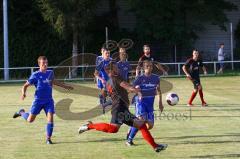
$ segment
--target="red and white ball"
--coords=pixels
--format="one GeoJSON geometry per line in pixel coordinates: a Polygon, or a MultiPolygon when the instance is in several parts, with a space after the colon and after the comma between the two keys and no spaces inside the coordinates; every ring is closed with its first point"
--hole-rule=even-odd
{"type": "Polygon", "coordinates": [[[179,102],[179,98],[177,94],[172,92],[170,93],[168,93],[166,97],[166,101],[170,106],[174,106],[175,105],[179,102]]]}

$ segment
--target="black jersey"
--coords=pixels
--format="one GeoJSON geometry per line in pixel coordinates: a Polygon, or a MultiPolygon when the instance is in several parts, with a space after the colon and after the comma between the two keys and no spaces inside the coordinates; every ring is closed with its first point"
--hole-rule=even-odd
{"type": "Polygon", "coordinates": [[[150,56],[146,56],[144,55],[142,56],[141,56],[138,62],[138,67],[143,67],[143,61],[152,61],[153,63],[154,59],[150,54],[150,56]]]}
{"type": "Polygon", "coordinates": [[[194,58],[191,58],[187,60],[185,64],[185,65],[187,68],[189,72],[189,73],[193,79],[197,79],[199,78],[200,68],[201,67],[203,67],[202,59],[201,61],[200,59],[196,61],[194,60],[192,59],[194,58]]]}
{"type": "Polygon", "coordinates": [[[107,89],[110,94],[112,100],[113,106],[113,107],[118,106],[127,106],[128,108],[129,103],[128,94],[127,90],[120,86],[120,83],[124,81],[120,76],[121,75],[115,75],[117,76],[113,76],[110,78],[110,82],[107,83],[107,89]]]}

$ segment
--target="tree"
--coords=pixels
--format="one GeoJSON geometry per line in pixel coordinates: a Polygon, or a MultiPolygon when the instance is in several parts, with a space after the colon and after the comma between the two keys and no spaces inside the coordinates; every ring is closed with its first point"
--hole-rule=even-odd
{"type": "Polygon", "coordinates": [[[139,38],[147,40],[157,40],[162,41],[170,45],[181,45],[190,44],[198,38],[197,32],[204,30],[204,25],[207,23],[218,25],[221,29],[226,30],[225,24],[228,20],[225,11],[230,11],[237,8],[234,4],[228,1],[222,0],[183,0],[151,0],[147,1],[137,0],[128,0],[131,9],[136,15],[137,19],[136,30],[139,36],[139,38]]]}
{"type": "MultiPolygon", "coordinates": [[[[73,45],[72,50],[72,55],[75,56],[78,54],[78,46],[79,42],[83,43],[87,38],[87,36],[85,32],[89,24],[93,17],[94,12],[93,11],[95,8],[98,1],[96,0],[37,0],[39,1],[39,5],[42,11],[42,14],[45,20],[51,24],[59,34],[60,35],[66,38],[70,36],[72,36],[72,41],[73,45]]],[[[74,62],[73,60],[73,64],[76,65],[76,61],[74,62]]]]}

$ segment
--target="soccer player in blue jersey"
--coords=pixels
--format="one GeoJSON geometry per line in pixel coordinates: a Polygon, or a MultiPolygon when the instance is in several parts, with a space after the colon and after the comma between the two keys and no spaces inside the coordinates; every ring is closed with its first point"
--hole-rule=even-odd
{"type": "MultiPolygon", "coordinates": [[[[105,93],[101,93],[105,91],[101,89],[103,89],[102,81],[98,78],[96,76],[97,85],[98,89],[100,89],[99,99],[99,103],[102,104],[105,102],[105,97],[102,95],[105,93]]],[[[99,56],[97,56],[96,61],[96,68],[98,68],[100,66],[104,59],[103,60],[103,56],[105,48],[103,46],[101,49],[101,55],[99,56]]],[[[101,76],[101,74],[98,75],[101,76]]]]}
{"type": "Polygon", "coordinates": [[[25,110],[21,109],[13,115],[13,118],[21,117],[30,123],[31,123],[35,120],[36,116],[40,113],[42,109],[45,111],[47,119],[46,134],[46,143],[48,144],[52,144],[51,138],[53,130],[54,125],[53,121],[53,117],[55,112],[54,107],[54,101],[52,97],[52,85],[56,85],[69,90],[74,88],[65,84],[54,80],[54,74],[52,70],[47,70],[48,65],[48,61],[46,57],[41,55],[38,59],[39,70],[33,73],[24,85],[23,85],[21,98],[23,101],[26,97],[26,92],[28,87],[32,85],[34,85],[36,89],[32,106],[29,112],[25,112],[25,110]]]}
{"type": "MultiPolygon", "coordinates": [[[[141,94],[137,96],[136,97],[135,109],[135,114],[139,119],[145,121],[146,125],[149,130],[153,128],[154,122],[154,100],[156,95],[159,94],[159,108],[161,112],[162,112],[164,108],[162,102],[162,96],[160,88],[160,78],[158,75],[152,74],[153,67],[153,63],[149,60],[145,60],[143,63],[144,74],[137,77],[137,78],[133,83],[133,84],[136,88],[140,88],[141,92],[141,94]]],[[[127,140],[126,145],[130,146],[134,145],[133,140],[135,136],[138,131],[138,129],[134,127],[131,127],[129,132],[127,136],[127,140]]]]}
{"type": "Polygon", "coordinates": [[[124,48],[119,48],[119,55],[120,61],[117,62],[117,64],[119,71],[120,76],[126,81],[130,80],[129,79],[129,73],[131,69],[131,67],[128,61],[127,60],[127,56],[126,49],[124,48]]]}
{"type": "Polygon", "coordinates": [[[97,86],[100,90],[99,99],[100,97],[100,103],[103,108],[103,113],[105,113],[104,109],[106,106],[111,104],[111,103],[109,100],[107,103],[106,98],[107,96],[106,83],[109,79],[109,77],[104,68],[111,62],[110,52],[109,49],[105,48],[103,48],[102,59],[103,57],[102,61],[97,64],[96,67],[94,74],[97,79],[98,79],[97,84],[97,86]]]}

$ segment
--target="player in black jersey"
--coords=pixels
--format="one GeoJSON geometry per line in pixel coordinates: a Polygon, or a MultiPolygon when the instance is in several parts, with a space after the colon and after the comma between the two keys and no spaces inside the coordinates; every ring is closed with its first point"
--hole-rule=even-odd
{"type": "Polygon", "coordinates": [[[122,124],[126,124],[126,125],[135,127],[140,130],[145,141],[147,141],[149,145],[151,145],[156,152],[159,152],[166,149],[168,145],[164,144],[157,144],[148,129],[146,125],[145,121],[137,118],[132,114],[130,113],[129,109],[129,105],[128,92],[140,93],[140,88],[136,88],[132,86],[128,83],[122,79],[119,73],[117,65],[112,62],[106,67],[106,71],[110,77],[108,82],[106,84],[107,89],[111,97],[112,101],[112,106],[111,113],[112,117],[110,123],[95,123],[89,122],[85,125],[81,126],[77,132],[82,133],[91,130],[95,130],[104,132],[109,133],[117,133],[122,124]]]}
{"type": "Polygon", "coordinates": [[[207,73],[206,68],[203,64],[201,59],[199,58],[199,54],[198,50],[194,49],[193,51],[192,58],[189,58],[186,62],[183,67],[183,70],[189,80],[191,80],[194,86],[194,90],[193,91],[190,99],[188,103],[188,106],[193,106],[192,102],[196,96],[199,91],[199,94],[202,102],[202,106],[207,106],[207,104],[204,99],[203,97],[203,93],[202,86],[200,80],[200,68],[202,68],[204,72],[205,76],[207,73]]]}
{"type": "MultiPolygon", "coordinates": [[[[145,61],[149,61],[154,62],[154,59],[152,55],[151,57],[150,46],[148,45],[144,45],[143,48],[143,55],[139,58],[138,65],[136,69],[136,77],[140,75],[141,68],[143,68],[143,62],[145,61]]],[[[161,71],[162,71],[164,75],[168,75],[167,71],[165,70],[159,62],[156,62],[154,63],[157,68],[161,71]]]]}

